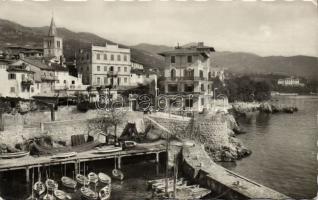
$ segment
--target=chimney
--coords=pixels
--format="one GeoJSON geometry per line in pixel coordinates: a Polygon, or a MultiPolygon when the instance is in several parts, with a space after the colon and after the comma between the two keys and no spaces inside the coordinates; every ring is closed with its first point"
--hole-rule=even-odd
{"type": "Polygon", "coordinates": [[[198,47],[203,47],[204,46],[204,42],[198,42],[198,47]]]}

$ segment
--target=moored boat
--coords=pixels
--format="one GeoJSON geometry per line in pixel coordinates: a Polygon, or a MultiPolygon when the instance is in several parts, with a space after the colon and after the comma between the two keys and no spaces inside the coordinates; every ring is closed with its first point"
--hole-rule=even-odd
{"type": "Polygon", "coordinates": [[[88,175],[88,179],[90,183],[92,183],[96,184],[98,181],[98,177],[96,173],[92,172],[91,171],[88,175]]]}
{"type": "Polygon", "coordinates": [[[111,179],[107,174],[100,172],[99,174],[98,172],[98,177],[100,182],[106,184],[111,184],[111,179]]]}
{"type": "Polygon", "coordinates": [[[126,149],[132,148],[136,146],[138,144],[134,141],[124,141],[123,143],[123,147],[126,149]]]}
{"type": "Polygon", "coordinates": [[[56,200],[56,199],[53,195],[46,193],[48,194],[44,195],[43,200],[56,200]]]}
{"type": "Polygon", "coordinates": [[[59,191],[58,189],[54,191],[54,196],[59,200],[65,200],[66,198],[66,193],[64,191],[60,190],[59,191]]]}
{"type": "Polygon", "coordinates": [[[89,182],[88,178],[85,176],[81,174],[77,174],[76,176],[76,180],[79,184],[83,185],[87,185],[89,182]]]}
{"type": "Polygon", "coordinates": [[[83,185],[80,189],[82,196],[84,199],[93,200],[99,199],[98,198],[98,194],[90,189],[90,188],[84,186],[83,185]]]}
{"type": "Polygon", "coordinates": [[[63,176],[61,179],[62,185],[68,188],[75,189],[77,185],[77,182],[74,180],[66,176],[63,176]]]}
{"type": "Polygon", "coordinates": [[[122,171],[118,169],[113,169],[112,172],[113,179],[114,178],[118,180],[123,180],[124,179],[124,175],[122,171]]]}
{"type": "Polygon", "coordinates": [[[51,159],[65,159],[77,156],[77,152],[68,152],[66,153],[60,153],[52,156],[51,159]]]}
{"type": "Polygon", "coordinates": [[[45,184],[39,180],[40,181],[38,181],[33,185],[33,189],[35,193],[39,196],[43,194],[44,193],[46,188],[45,189],[45,184]]]}
{"type": "Polygon", "coordinates": [[[111,192],[111,186],[109,185],[107,185],[103,187],[99,192],[99,198],[102,200],[106,200],[110,198],[111,192]]]}
{"type": "Polygon", "coordinates": [[[1,153],[0,155],[0,159],[5,159],[20,158],[26,156],[30,154],[30,152],[20,151],[19,152],[9,153],[1,153]]]}
{"type": "Polygon", "coordinates": [[[51,179],[47,179],[45,182],[46,187],[48,191],[53,191],[57,189],[58,189],[58,183],[55,182],[55,181],[51,179]]]}
{"type": "Polygon", "coordinates": [[[109,153],[122,151],[122,147],[109,146],[105,146],[103,147],[98,147],[94,149],[96,150],[92,153],[99,154],[104,154],[109,153]]]}

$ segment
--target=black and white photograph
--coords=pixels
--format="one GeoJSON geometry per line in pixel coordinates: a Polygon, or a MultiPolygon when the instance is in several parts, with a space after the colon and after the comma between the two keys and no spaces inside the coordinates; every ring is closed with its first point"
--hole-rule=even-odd
{"type": "Polygon", "coordinates": [[[274,200],[307,199],[318,199],[318,13],[317,0],[101,0],[1,0],[0,5],[0,200],[159,200],[163,199],[190,200],[195,199],[224,200],[270,199],[274,200]]]}

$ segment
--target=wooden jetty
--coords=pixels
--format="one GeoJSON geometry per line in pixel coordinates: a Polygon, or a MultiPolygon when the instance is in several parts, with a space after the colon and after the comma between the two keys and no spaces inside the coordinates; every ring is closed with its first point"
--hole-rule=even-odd
{"type": "Polygon", "coordinates": [[[11,159],[0,159],[0,172],[10,171],[17,170],[26,170],[26,182],[30,182],[30,169],[34,168],[51,166],[56,165],[74,164],[74,171],[77,172],[78,170],[78,163],[85,162],[100,160],[111,159],[116,157],[117,162],[118,161],[117,165],[120,170],[122,158],[126,157],[147,155],[151,154],[155,154],[157,156],[155,157],[157,164],[159,161],[159,153],[166,153],[166,147],[161,144],[155,144],[153,145],[149,144],[145,146],[138,146],[131,149],[119,151],[120,152],[113,152],[102,154],[95,154],[96,150],[91,150],[83,152],[78,153],[75,157],[72,157],[64,159],[52,159],[52,156],[38,156],[40,157],[27,156],[19,158],[11,159]]]}

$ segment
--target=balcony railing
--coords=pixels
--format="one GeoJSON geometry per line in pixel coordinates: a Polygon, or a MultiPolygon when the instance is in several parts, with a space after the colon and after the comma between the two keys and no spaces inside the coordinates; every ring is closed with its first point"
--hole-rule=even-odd
{"type": "Polygon", "coordinates": [[[165,77],[165,79],[163,80],[170,81],[207,81],[208,79],[204,77],[172,77],[174,78],[170,77],[165,77]]]}
{"type": "Polygon", "coordinates": [[[54,81],[58,80],[58,77],[56,76],[45,75],[41,75],[41,79],[44,80],[50,81],[54,81]]]}
{"type": "Polygon", "coordinates": [[[23,77],[21,83],[24,85],[33,85],[33,80],[31,78],[23,77]]]}

